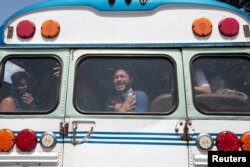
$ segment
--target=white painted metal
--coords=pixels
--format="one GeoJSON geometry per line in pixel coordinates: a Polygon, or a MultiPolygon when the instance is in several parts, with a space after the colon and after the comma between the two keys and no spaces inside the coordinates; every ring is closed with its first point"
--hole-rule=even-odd
{"type": "MultiPolygon", "coordinates": [[[[102,115],[98,114],[90,115],[78,113],[74,107],[71,100],[67,100],[67,108],[65,121],[69,123],[69,136],[65,137],[64,154],[63,163],[65,167],[77,167],[81,164],[84,164],[90,167],[97,167],[101,166],[106,167],[146,166],[156,166],[163,167],[170,164],[179,167],[187,166],[188,162],[188,157],[187,142],[180,139],[180,134],[184,132],[182,127],[176,134],[176,127],[180,121],[185,122],[186,115],[185,108],[185,102],[183,98],[177,103],[179,104],[174,114],[164,116],[164,115],[153,116],[147,115],[102,115]],[[74,126],[72,125],[74,121],[78,121],[77,133],[76,137],[77,141],[82,141],[93,126],[93,132],[87,140],[79,144],[73,145],[72,142],[73,135],[72,133],[74,126]],[[176,161],[176,157],[181,157],[181,161],[176,161]]],[[[180,52],[177,50],[157,50],[153,51],[147,50],[75,50],[72,54],[69,83],[67,98],[69,99],[73,99],[73,94],[75,70],[75,64],[80,58],[86,54],[91,55],[101,55],[105,58],[105,55],[139,55],[146,54],[167,55],[171,56],[176,64],[179,96],[184,97],[183,92],[183,74],[181,69],[182,64],[180,52]]]]}
{"type": "Polygon", "coordinates": [[[109,43],[126,44],[141,43],[147,45],[150,43],[200,43],[223,42],[246,42],[250,40],[244,37],[243,26],[250,24],[243,17],[229,11],[220,9],[219,8],[199,7],[195,6],[183,7],[171,5],[172,6],[163,6],[154,11],[140,12],[124,12],[100,12],[93,9],[85,7],[71,8],[60,8],[57,10],[49,9],[26,14],[15,19],[9,26],[13,26],[15,30],[18,23],[23,20],[29,20],[35,23],[36,27],[36,34],[30,39],[25,40],[17,37],[16,32],[14,32],[13,38],[7,40],[7,30],[5,30],[4,42],[8,44],[79,44],[105,44],[109,43]],[[208,18],[212,22],[213,28],[212,34],[208,37],[204,38],[200,38],[194,35],[192,31],[192,24],[194,20],[202,17],[208,18]],[[233,17],[240,23],[240,30],[238,35],[234,37],[224,37],[219,32],[218,25],[221,20],[228,17],[233,17]],[[42,23],[48,19],[57,20],[61,25],[60,34],[54,39],[46,39],[42,37],[40,30],[42,23]]]}
{"type": "Polygon", "coordinates": [[[0,152],[0,166],[30,166],[28,167],[37,166],[54,166],[58,167],[62,166],[63,146],[63,139],[61,135],[60,137],[59,130],[59,125],[62,120],[63,122],[63,119],[33,119],[28,118],[26,119],[1,119],[0,128],[6,128],[11,130],[14,131],[15,135],[20,131],[24,129],[30,129],[36,132],[38,142],[35,148],[32,152],[23,152],[17,149],[15,145],[14,148],[9,152],[0,152]],[[52,132],[56,135],[57,139],[57,143],[55,147],[51,150],[46,150],[39,144],[41,135],[42,137],[43,132],[52,132]]]}

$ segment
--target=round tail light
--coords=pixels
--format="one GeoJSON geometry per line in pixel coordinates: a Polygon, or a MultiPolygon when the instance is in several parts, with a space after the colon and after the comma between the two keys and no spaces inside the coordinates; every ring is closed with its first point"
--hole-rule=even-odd
{"type": "Polygon", "coordinates": [[[57,140],[55,134],[52,132],[47,132],[43,133],[43,134],[40,139],[41,146],[46,149],[51,149],[55,147],[57,140]]]}
{"type": "Polygon", "coordinates": [[[209,19],[205,18],[201,18],[197,19],[193,22],[192,27],[193,32],[198,36],[201,37],[205,37],[211,34],[213,26],[212,25],[211,21],[209,19]]]}
{"type": "Polygon", "coordinates": [[[211,150],[213,146],[213,140],[211,136],[211,135],[203,133],[202,133],[199,135],[198,136],[196,140],[196,144],[199,149],[204,150],[211,150]]]}
{"type": "Polygon", "coordinates": [[[241,147],[243,151],[250,151],[250,132],[247,132],[243,134],[240,139],[241,147]]]}
{"type": "Polygon", "coordinates": [[[228,131],[224,131],[219,134],[218,135],[216,139],[216,144],[219,151],[238,151],[240,147],[240,141],[237,136],[237,135],[232,132],[228,131]]]}
{"type": "Polygon", "coordinates": [[[27,151],[27,152],[31,151],[36,147],[37,141],[37,137],[35,132],[29,129],[25,129],[21,131],[17,134],[16,139],[16,145],[19,150],[23,151],[27,151]]]}
{"type": "Polygon", "coordinates": [[[239,24],[237,20],[233,18],[226,18],[222,20],[221,20],[219,24],[219,29],[220,33],[224,35],[224,36],[231,37],[237,35],[239,31],[239,24]]]}
{"type": "Polygon", "coordinates": [[[16,29],[18,37],[26,39],[30,38],[35,34],[36,28],[34,23],[28,20],[24,20],[20,22],[19,22],[16,29]]]}
{"type": "Polygon", "coordinates": [[[15,143],[15,136],[13,132],[11,130],[7,129],[3,129],[1,130],[0,131],[0,151],[2,152],[6,152],[12,149],[15,143]]]}
{"type": "Polygon", "coordinates": [[[60,25],[57,21],[53,20],[48,20],[44,22],[41,27],[41,32],[44,37],[49,38],[53,38],[57,36],[59,34],[60,30],[60,25]]]}

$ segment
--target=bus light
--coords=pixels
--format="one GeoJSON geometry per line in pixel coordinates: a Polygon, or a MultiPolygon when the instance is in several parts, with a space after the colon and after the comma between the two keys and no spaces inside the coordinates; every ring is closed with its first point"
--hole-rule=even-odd
{"type": "Polygon", "coordinates": [[[15,136],[13,132],[11,130],[7,129],[4,129],[0,130],[0,152],[7,152],[12,149],[15,143],[15,136]]]}
{"type": "Polygon", "coordinates": [[[203,133],[199,134],[196,140],[196,144],[199,149],[204,150],[211,150],[213,146],[213,140],[211,136],[211,135],[203,133]]]}
{"type": "Polygon", "coordinates": [[[200,37],[205,37],[211,34],[212,30],[212,26],[213,28],[211,21],[209,19],[205,18],[200,18],[198,19],[197,19],[193,22],[192,27],[192,29],[195,34],[200,37]]]}
{"type": "Polygon", "coordinates": [[[110,6],[113,6],[115,4],[115,0],[108,0],[110,6]]]}
{"type": "Polygon", "coordinates": [[[55,147],[57,139],[56,141],[56,137],[53,132],[45,132],[41,137],[40,142],[41,146],[46,149],[51,149],[55,147]]]}
{"type": "Polygon", "coordinates": [[[16,145],[19,150],[23,151],[27,151],[27,152],[31,151],[36,147],[37,141],[37,137],[35,132],[29,129],[25,129],[21,131],[17,134],[16,139],[16,145]]]}
{"type": "Polygon", "coordinates": [[[233,18],[226,18],[222,20],[221,20],[219,24],[219,29],[220,33],[224,35],[224,36],[231,37],[237,35],[239,31],[239,24],[237,20],[233,18]]]}
{"type": "Polygon", "coordinates": [[[60,25],[57,21],[53,20],[48,20],[44,22],[41,27],[41,32],[44,37],[49,38],[53,38],[57,36],[59,34],[60,30],[60,25]]]}
{"type": "Polygon", "coordinates": [[[219,151],[238,151],[240,147],[240,141],[237,136],[237,135],[232,132],[228,131],[224,131],[219,134],[218,135],[216,139],[216,144],[219,151]]]}
{"type": "Polygon", "coordinates": [[[16,29],[18,37],[26,39],[30,38],[35,34],[35,30],[36,30],[35,24],[28,20],[24,20],[20,22],[19,22],[16,29]]]}
{"type": "Polygon", "coordinates": [[[245,133],[241,136],[240,140],[241,148],[243,151],[250,151],[250,131],[245,133]]]}

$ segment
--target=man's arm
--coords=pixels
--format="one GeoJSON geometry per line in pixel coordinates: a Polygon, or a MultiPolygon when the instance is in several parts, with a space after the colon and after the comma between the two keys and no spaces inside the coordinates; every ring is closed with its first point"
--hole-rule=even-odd
{"type": "Polygon", "coordinates": [[[16,111],[16,106],[12,98],[11,97],[7,97],[3,99],[0,103],[0,110],[2,110],[6,112],[12,112],[16,111]]]}
{"type": "Polygon", "coordinates": [[[136,103],[135,112],[147,112],[148,110],[148,98],[146,93],[142,91],[138,91],[136,97],[136,103]]]}

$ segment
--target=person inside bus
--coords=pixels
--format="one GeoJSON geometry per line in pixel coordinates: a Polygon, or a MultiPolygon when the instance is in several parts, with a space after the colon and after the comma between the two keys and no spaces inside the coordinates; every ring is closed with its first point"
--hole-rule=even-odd
{"type": "Polygon", "coordinates": [[[1,88],[0,97],[0,111],[9,112],[15,111],[15,108],[13,104],[11,103],[14,103],[12,99],[5,89],[3,91],[1,88]]]}
{"type": "Polygon", "coordinates": [[[199,69],[199,68],[195,70],[195,84],[194,89],[197,95],[198,94],[210,93],[212,92],[209,82],[208,82],[204,73],[201,69],[199,69]]]}
{"type": "Polygon", "coordinates": [[[129,70],[125,67],[120,67],[115,70],[113,77],[113,83],[115,90],[113,97],[108,100],[106,104],[106,109],[107,111],[126,112],[146,112],[148,109],[148,98],[146,93],[142,91],[136,90],[133,89],[131,85],[132,85],[134,79],[129,70]]]}
{"type": "Polygon", "coordinates": [[[28,73],[26,72],[16,72],[11,76],[12,84],[10,94],[8,97],[4,98],[2,102],[4,101],[4,105],[5,107],[1,110],[8,111],[29,111],[35,108],[34,98],[32,94],[28,92],[30,78],[28,73]]]}
{"type": "Polygon", "coordinates": [[[35,89],[36,91],[34,95],[34,96],[36,100],[37,110],[42,111],[46,111],[51,110],[56,106],[59,96],[59,90],[61,74],[61,67],[57,62],[51,61],[49,61],[45,64],[43,64],[45,70],[46,68],[47,72],[44,73],[44,70],[41,77],[39,77],[39,83],[35,89]]]}
{"type": "Polygon", "coordinates": [[[77,83],[77,89],[76,93],[77,105],[80,109],[87,111],[100,111],[101,109],[100,105],[98,101],[98,99],[95,93],[91,87],[89,85],[88,80],[83,77],[79,77],[79,79],[77,83]]]}

